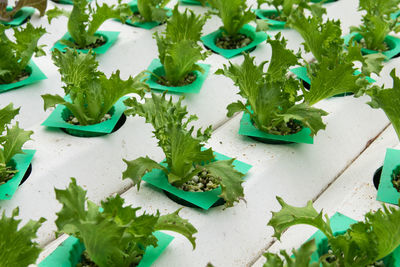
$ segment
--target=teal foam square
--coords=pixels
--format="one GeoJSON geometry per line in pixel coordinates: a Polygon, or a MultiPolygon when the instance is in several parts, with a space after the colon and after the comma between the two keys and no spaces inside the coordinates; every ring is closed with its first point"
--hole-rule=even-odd
{"type": "MultiPolygon", "coordinates": [[[[11,26],[18,26],[22,24],[35,13],[35,9],[31,7],[22,7],[14,16],[13,20],[11,21],[1,21],[0,19],[0,23],[11,26]]],[[[13,7],[9,6],[5,9],[8,11],[11,11],[13,7]]]]}
{"type": "Polygon", "coordinates": [[[251,50],[261,43],[268,39],[268,35],[264,32],[256,32],[255,28],[249,25],[245,25],[240,31],[240,33],[250,37],[254,40],[250,44],[244,47],[236,49],[224,49],[219,47],[215,45],[215,40],[222,35],[222,30],[220,29],[209,34],[201,37],[201,39],[204,45],[213,51],[219,54],[228,59],[229,59],[242,53],[251,50]]]}

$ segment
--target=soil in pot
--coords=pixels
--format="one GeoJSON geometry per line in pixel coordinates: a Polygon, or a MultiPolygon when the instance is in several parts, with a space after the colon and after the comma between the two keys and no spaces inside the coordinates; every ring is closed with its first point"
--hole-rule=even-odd
{"type": "MultiPolygon", "coordinates": [[[[128,21],[129,20],[139,23],[144,23],[153,22],[151,21],[145,21],[141,14],[137,11],[135,12],[134,12],[132,16],[128,17],[128,21]]],[[[161,25],[166,23],[166,22],[166,20],[162,22],[158,22],[160,26],[161,25]]]]}
{"type": "Polygon", "coordinates": [[[105,37],[102,35],[96,35],[99,37],[96,41],[95,43],[88,45],[84,47],[79,47],[79,45],[75,43],[73,39],[71,38],[68,40],[74,43],[77,47],[77,49],[85,50],[94,49],[104,45],[107,41],[106,37],[105,37]]]}
{"type": "Polygon", "coordinates": [[[383,166],[379,167],[374,173],[373,177],[373,181],[374,187],[378,190],[379,185],[381,177],[383,166]]]}
{"type": "MultiPolygon", "coordinates": [[[[281,15],[275,13],[269,12],[264,11],[264,12],[261,14],[265,17],[269,19],[277,21],[286,22],[286,20],[280,16],[281,15]]],[[[261,19],[260,17],[257,18],[261,19]]]]}
{"type": "MultiPolygon", "coordinates": [[[[102,133],[85,131],[75,130],[77,129],[59,128],[66,133],[74,136],[83,137],[95,137],[100,136],[107,135],[107,133],[102,133]]],[[[64,120],[68,123],[75,125],[79,125],[79,123],[75,124],[77,121],[76,119],[69,110],[65,108],[63,111],[62,115],[64,120]]],[[[123,113],[117,122],[113,129],[111,133],[115,132],[118,130],[125,124],[126,120],[126,115],[123,113]]],[[[109,113],[107,113],[104,117],[101,122],[103,122],[111,118],[114,112],[114,108],[112,108],[109,113]]]]}
{"type": "MultiPolygon", "coordinates": [[[[81,261],[75,266],[78,267],[98,267],[98,265],[97,265],[89,258],[88,254],[85,249],[81,256],[81,261]]],[[[139,265],[134,263],[129,266],[133,267],[139,265]]],[[[140,262],[140,261],[142,257],[141,256],[139,260],[138,258],[138,262],[140,262]]]]}
{"type": "Polygon", "coordinates": [[[393,187],[398,191],[396,192],[400,192],[400,165],[399,165],[393,170],[392,175],[392,181],[391,179],[393,187]]]}
{"type": "Polygon", "coordinates": [[[0,86],[2,84],[10,84],[19,82],[26,79],[31,75],[31,71],[27,70],[29,69],[27,68],[25,69],[17,76],[13,82],[9,83],[4,83],[0,82],[0,86]]]}
{"type": "MultiPolygon", "coordinates": [[[[219,187],[219,179],[213,176],[205,169],[205,168],[201,171],[190,180],[184,184],[176,188],[188,192],[198,192],[198,193],[210,191],[215,189],[219,187]]],[[[190,207],[199,208],[199,207],[164,190],[163,190],[167,197],[175,202],[184,206],[190,207]]],[[[225,204],[225,200],[221,198],[210,207],[215,207],[220,206],[225,204]]]]}
{"type": "Polygon", "coordinates": [[[194,73],[189,73],[183,80],[176,85],[172,85],[165,77],[166,76],[161,76],[159,80],[158,78],[156,82],[161,85],[171,87],[178,87],[185,86],[191,84],[197,79],[197,75],[194,73]]]}
{"type": "MultiPolygon", "coordinates": [[[[255,140],[263,143],[272,144],[290,144],[295,142],[288,141],[271,139],[270,139],[258,137],[250,136],[248,136],[255,140]]],[[[301,125],[292,120],[288,122],[287,125],[291,130],[289,133],[282,135],[288,135],[295,134],[299,132],[303,129],[301,125]]],[[[258,129],[254,122],[253,123],[254,127],[255,127],[258,129]]],[[[270,133],[268,134],[272,134],[276,135],[275,133],[270,133]]],[[[277,128],[276,131],[280,132],[277,128]]]]}
{"type": "Polygon", "coordinates": [[[230,49],[237,49],[245,47],[249,45],[253,40],[252,38],[240,33],[235,36],[234,37],[225,35],[218,37],[215,41],[216,46],[220,48],[229,50],[230,49]]]}
{"type": "MultiPolygon", "coordinates": [[[[23,177],[19,185],[21,185],[27,180],[30,175],[32,171],[32,164],[30,164],[23,177]]],[[[1,182],[0,181],[0,186],[6,183],[13,178],[18,171],[11,173],[1,182]]],[[[11,170],[15,171],[15,165],[16,165],[14,161],[12,161],[9,165],[11,170]]]]}

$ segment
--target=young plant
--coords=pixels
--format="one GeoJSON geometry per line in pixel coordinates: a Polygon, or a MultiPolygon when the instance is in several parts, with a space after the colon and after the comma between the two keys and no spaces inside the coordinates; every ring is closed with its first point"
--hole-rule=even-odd
{"type": "Polygon", "coordinates": [[[369,84],[366,77],[373,73],[379,74],[383,66],[382,63],[385,57],[381,54],[374,54],[362,56],[361,51],[361,46],[355,43],[344,49],[344,42],[341,35],[340,21],[328,20],[324,23],[321,16],[306,17],[302,12],[295,10],[291,15],[288,21],[290,27],[298,31],[305,41],[303,45],[306,52],[311,52],[315,58],[315,62],[309,62],[306,64],[308,75],[311,81],[310,90],[304,92],[305,100],[311,105],[316,103],[323,99],[339,94],[351,92],[358,96],[362,94],[369,84]],[[356,61],[362,64],[361,74],[353,75],[358,70],[355,66],[356,61]]]}
{"type": "Polygon", "coordinates": [[[0,185],[4,184],[14,176],[18,172],[15,168],[15,164],[12,159],[16,154],[24,154],[22,147],[27,140],[31,140],[30,137],[33,133],[32,131],[25,131],[22,129],[20,129],[18,123],[11,127],[9,125],[16,115],[19,114],[19,108],[14,110],[12,102],[10,104],[0,110],[0,177],[0,185]]]}
{"type": "Polygon", "coordinates": [[[311,9],[310,5],[309,4],[310,0],[257,0],[258,8],[262,7],[261,6],[261,5],[266,4],[270,6],[273,6],[277,13],[280,20],[286,21],[288,17],[289,17],[293,10],[298,9],[311,9]]]}
{"type": "MultiPolygon", "coordinates": [[[[284,202],[281,198],[276,197],[282,208],[279,212],[272,212],[272,217],[268,224],[274,228],[274,237],[280,239],[282,233],[292,226],[300,224],[306,224],[317,228],[326,236],[330,249],[330,253],[320,256],[320,262],[313,265],[307,265],[305,260],[309,260],[310,256],[316,249],[315,244],[310,241],[304,244],[296,255],[296,262],[306,264],[302,266],[333,266],[341,266],[345,267],[356,266],[370,266],[388,255],[400,245],[400,209],[385,206],[375,212],[370,212],[365,215],[365,221],[353,224],[345,233],[337,235],[333,232],[327,215],[323,216],[322,210],[319,214],[313,206],[310,200],[305,207],[297,207],[291,206],[284,202]]],[[[266,256],[269,262],[264,266],[285,266],[278,255],[267,253],[266,256]],[[280,264],[270,265],[275,262],[280,264]]],[[[283,254],[290,264],[294,259],[289,259],[283,254]]],[[[297,265],[288,265],[291,266],[299,266],[297,265]]]]}
{"type": "Polygon", "coordinates": [[[256,127],[260,130],[272,134],[283,135],[292,134],[300,131],[303,126],[311,129],[311,135],[315,135],[320,129],[325,129],[325,125],[322,121],[322,116],[326,116],[328,113],[320,109],[314,108],[304,102],[298,103],[304,99],[297,93],[301,90],[302,86],[300,81],[292,77],[288,77],[289,66],[297,65],[300,57],[299,53],[295,54],[290,50],[286,48],[286,40],[279,34],[276,35],[275,40],[267,39],[272,48],[272,57],[267,72],[263,73],[263,67],[268,62],[263,62],[258,66],[254,64],[254,59],[247,54],[244,55],[244,62],[240,65],[230,63],[229,69],[225,64],[223,69],[219,69],[215,74],[222,74],[232,79],[239,88],[239,94],[246,99],[246,102],[239,101],[228,106],[228,117],[232,116],[236,113],[242,111],[249,114],[256,127]]]}
{"type": "Polygon", "coordinates": [[[6,84],[16,82],[24,78],[29,75],[27,68],[29,62],[33,55],[38,56],[42,56],[46,53],[42,50],[42,46],[38,46],[37,44],[42,35],[46,33],[45,29],[41,27],[36,28],[31,25],[33,24],[27,23],[26,28],[13,28],[14,36],[13,40],[10,40],[5,33],[9,27],[5,26],[0,23],[0,84],[6,84]]]}
{"type": "Polygon", "coordinates": [[[38,9],[40,13],[40,17],[44,15],[47,7],[47,0],[21,0],[17,1],[15,6],[8,10],[7,9],[8,4],[8,0],[4,0],[0,2],[0,21],[4,21],[8,22],[12,21],[15,15],[24,7],[32,7],[38,9]]]}
{"type": "Polygon", "coordinates": [[[168,20],[164,36],[160,36],[157,32],[154,36],[157,42],[160,61],[164,68],[165,75],[159,78],[159,82],[168,86],[181,86],[193,82],[196,77],[192,72],[197,71],[204,72],[204,69],[200,67],[197,63],[200,60],[204,60],[209,54],[209,52],[202,53],[202,48],[198,43],[200,40],[202,29],[208,17],[199,15],[197,17],[193,12],[186,9],[184,13],[179,13],[177,4],[174,8],[172,17],[168,20]]]}
{"type": "Polygon", "coordinates": [[[66,94],[70,97],[71,101],[66,100],[59,95],[52,95],[48,94],[42,95],[44,102],[44,109],[46,110],[50,107],[54,107],[58,104],[65,105],[76,119],[79,125],[91,125],[101,122],[110,111],[115,103],[122,97],[130,93],[135,93],[143,97],[148,87],[145,83],[141,82],[145,76],[145,73],[139,73],[135,78],[130,77],[125,81],[121,79],[119,70],[114,73],[108,78],[101,72],[97,70],[98,66],[98,62],[96,61],[95,54],[91,53],[85,54],[79,53],[75,50],[67,49],[65,54],[56,49],[53,52],[52,58],[56,66],[58,67],[65,85],[63,88],[66,94]]]}
{"type": "Polygon", "coordinates": [[[114,197],[109,197],[106,201],[102,201],[100,207],[86,198],[86,191],[76,184],[76,180],[72,178],[68,188],[64,190],[55,189],[56,199],[62,204],[62,208],[57,214],[57,218],[55,222],[59,233],[64,233],[78,238],[85,246],[84,258],[86,262],[94,263],[100,267],[122,267],[137,266],[142,258],[144,254],[146,247],[151,246],[157,247],[157,239],[153,234],[155,231],[162,230],[174,231],[183,235],[190,241],[194,250],[195,246],[195,237],[193,236],[197,231],[189,221],[180,217],[178,210],[173,213],[165,215],[160,215],[158,211],[153,215],[148,214],[136,215],[140,208],[134,208],[131,206],[124,206],[124,201],[118,194],[114,197]]]}
{"type": "Polygon", "coordinates": [[[37,243],[33,241],[36,237],[36,233],[38,229],[45,220],[43,217],[36,221],[31,220],[23,226],[18,229],[18,227],[21,221],[14,218],[19,215],[19,209],[17,208],[13,210],[11,217],[6,217],[4,210],[0,219],[0,261],[3,266],[28,266],[35,263],[41,250],[37,243]]]}
{"type": "Polygon", "coordinates": [[[208,2],[212,8],[217,10],[209,12],[218,16],[221,18],[223,25],[221,28],[223,32],[221,38],[217,39],[216,44],[218,46],[228,49],[243,47],[249,44],[252,40],[248,37],[244,35],[239,33],[243,26],[256,18],[255,14],[248,8],[245,0],[208,0],[208,2]]]}
{"type": "Polygon", "coordinates": [[[398,24],[400,18],[392,19],[391,14],[395,12],[399,9],[400,0],[359,0],[359,10],[366,12],[363,16],[362,19],[363,24],[358,27],[352,27],[349,29],[353,32],[357,32],[361,34],[366,48],[371,50],[380,51],[385,51],[389,49],[387,45],[384,41],[387,35],[391,32],[396,32],[396,33],[400,31],[400,26],[396,24],[398,24]]]}
{"type": "Polygon", "coordinates": [[[162,23],[162,22],[166,21],[168,17],[167,15],[168,11],[165,7],[170,1],[171,0],[137,0],[138,15],[134,14],[131,18],[131,19],[134,23],[135,21],[142,22],[149,22],[154,21],[162,23]]]}
{"type": "Polygon", "coordinates": [[[384,86],[380,87],[375,85],[365,92],[371,97],[371,101],[368,103],[371,107],[376,109],[381,108],[386,114],[386,115],[392,124],[396,132],[399,139],[400,139],[400,79],[396,75],[396,70],[394,69],[389,73],[393,80],[393,87],[385,89],[384,86]]]}
{"type": "Polygon", "coordinates": [[[165,98],[165,93],[161,96],[152,94],[152,98],[145,98],[145,103],[139,103],[136,99],[132,98],[125,101],[125,104],[131,108],[126,111],[126,115],[138,115],[145,118],[147,123],[151,123],[154,128],[154,135],[158,140],[158,144],[164,152],[166,158],[164,162],[160,164],[148,157],[141,157],[131,161],[123,160],[127,164],[127,168],[123,174],[123,179],[130,178],[139,190],[142,178],[146,173],[155,169],[159,169],[163,171],[167,177],[169,183],[178,188],[188,191],[208,191],[221,186],[222,192],[220,196],[226,201],[226,207],[233,206],[234,202],[238,202],[240,198],[244,196],[243,192],[242,181],[243,174],[235,170],[233,164],[234,159],[215,161],[215,157],[211,148],[205,149],[203,143],[207,141],[211,135],[211,126],[202,132],[200,128],[193,137],[194,127],[188,128],[188,124],[198,118],[194,115],[187,117],[187,111],[186,106],[182,106],[183,96],[174,104],[171,97],[168,102],[165,98]],[[198,181],[203,181],[200,186],[198,181]]]}
{"type": "Polygon", "coordinates": [[[109,6],[105,4],[100,5],[96,3],[96,8],[94,8],[90,5],[90,1],[84,0],[74,0],[73,10],[70,12],[60,9],[57,7],[46,12],[49,23],[55,18],[63,15],[69,17],[68,22],[68,31],[73,40],[60,40],[59,42],[71,48],[84,49],[95,48],[102,45],[107,41],[101,36],[96,34],[96,32],[105,21],[109,19],[118,19],[124,22],[126,19],[132,12],[127,4],[121,4],[116,7],[115,5],[109,6]]]}

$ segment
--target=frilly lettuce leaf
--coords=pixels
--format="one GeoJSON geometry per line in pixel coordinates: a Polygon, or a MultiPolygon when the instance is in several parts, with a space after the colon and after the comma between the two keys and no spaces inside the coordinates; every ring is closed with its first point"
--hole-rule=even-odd
{"type": "Polygon", "coordinates": [[[382,85],[382,87],[375,86],[366,92],[371,97],[371,101],[368,104],[373,108],[381,108],[389,119],[393,126],[396,132],[399,139],[400,139],[400,79],[396,75],[395,69],[393,69],[390,74],[393,80],[393,88],[385,89],[382,85]]]}
{"type": "Polygon", "coordinates": [[[30,136],[33,134],[33,131],[26,131],[20,128],[19,128],[18,122],[14,126],[6,129],[6,135],[0,136],[0,143],[2,147],[0,150],[0,159],[5,160],[1,163],[9,163],[13,156],[17,154],[23,154],[22,147],[28,140],[31,140],[30,136]]]}
{"type": "Polygon", "coordinates": [[[225,31],[228,36],[236,36],[244,25],[252,21],[256,18],[255,14],[248,8],[245,0],[207,0],[210,6],[217,10],[215,14],[221,18],[223,25],[222,29],[225,31]]]}
{"type": "Polygon", "coordinates": [[[11,122],[15,117],[15,116],[19,114],[19,112],[20,108],[14,109],[13,104],[14,103],[10,103],[10,104],[0,110],[0,134],[1,134],[6,130],[6,126],[11,123],[11,122]]]}
{"type": "Polygon", "coordinates": [[[322,121],[322,116],[328,115],[325,111],[311,107],[308,103],[300,103],[302,97],[298,93],[302,87],[301,83],[292,77],[287,77],[288,71],[290,67],[298,64],[300,57],[299,53],[296,54],[292,51],[286,48],[286,40],[279,34],[274,38],[267,41],[272,46],[272,56],[267,72],[263,71],[264,65],[268,62],[263,62],[257,66],[249,55],[245,53],[243,62],[240,66],[232,63],[228,68],[225,64],[223,69],[217,70],[216,74],[222,74],[232,79],[239,88],[239,94],[246,99],[246,102],[239,101],[228,106],[228,117],[237,112],[243,111],[249,114],[257,128],[268,133],[275,134],[290,134],[292,130],[288,125],[289,122],[299,122],[303,127],[307,127],[311,129],[311,134],[314,135],[321,129],[325,129],[325,125],[322,121]]]}
{"type": "Polygon", "coordinates": [[[56,195],[56,199],[63,205],[61,211],[57,213],[58,217],[56,221],[58,232],[75,236],[85,245],[86,251],[92,261],[96,263],[99,267],[112,266],[128,267],[139,263],[143,255],[145,248],[150,245],[156,246],[157,240],[153,233],[154,231],[165,228],[169,230],[181,233],[188,238],[191,243],[194,244],[194,239],[193,235],[198,231],[187,221],[178,216],[178,211],[170,215],[160,216],[158,212],[155,215],[143,214],[139,216],[135,213],[141,208],[133,208],[130,206],[124,206],[124,200],[119,196],[109,198],[101,203],[101,208],[90,201],[86,199],[86,193],[81,187],[76,184],[76,180],[73,178],[68,188],[64,190],[55,189],[56,195]]]}
{"type": "Polygon", "coordinates": [[[42,250],[37,243],[32,241],[37,237],[36,233],[38,229],[45,220],[43,217],[36,221],[31,220],[23,226],[18,229],[18,227],[21,221],[14,218],[19,215],[19,209],[17,208],[13,210],[11,217],[6,217],[4,210],[0,219],[0,261],[3,266],[27,266],[31,264],[34,264],[39,255],[42,250]]]}
{"type": "Polygon", "coordinates": [[[159,58],[165,70],[165,77],[160,77],[168,86],[178,86],[186,77],[190,73],[196,71],[205,72],[197,63],[200,60],[204,60],[209,56],[210,52],[206,52],[202,53],[203,48],[198,43],[200,39],[202,29],[208,17],[199,15],[197,17],[193,12],[186,9],[182,14],[178,10],[178,6],[177,4],[173,10],[173,16],[167,23],[166,30],[163,36],[156,33],[155,36],[157,43],[159,54],[159,58]]]}
{"type": "Polygon", "coordinates": [[[11,10],[7,11],[8,0],[2,0],[0,3],[0,21],[12,21],[17,12],[19,11],[24,7],[32,7],[38,9],[40,13],[40,16],[44,16],[47,6],[47,0],[20,0],[16,1],[16,4],[11,10]]]}
{"type": "Polygon", "coordinates": [[[328,245],[332,251],[332,255],[337,259],[330,264],[325,259],[327,255],[321,255],[320,260],[324,266],[368,266],[373,263],[384,258],[397,248],[400,244],[400,227],[398,223],[400,216],[400,209],[385,206],[375,212],[370,212],[365,215],[365,221],[353,224],[346,232],[342,234],[334,235],[330,226],[330,222],[327,216],[323,219],[322,210],[319,214],[314,208],[310,200],[305,207],[297,207],[291,206],[284,202],[281,198],[277,197],[278,201],[282,207],[279,212],[272,212],[272,217],[268,224],[273,227],[275,232],[274,236],[279,239],[282,233],[293,225],[304,224],[312,226],[317,228],[324,233],[328,241],[328,245]]]}
{"type": "Polygon", "coordinates": [[[45,54],[41,46],[38,46],[38,41],[46,32],[44,28],[40,27],[35,28],[30,22],[26,24],[25,28],[12,28],[15,39],[9,39],[5,33],[8,27],[0,23],[0,84],[5,84],[15,82],[21,74],[26,68],[33,55],[40,56],[45,55],[45,54]]]}
{"type": "Polygon", "coordinates": [[[155,168],[160,169],[165,173],[168,178],[169,183],[178,186],[182,185],[205,168],[218,180],[222,190],[220,197],[225,199],[227,207],[232,206],[234,202],[243,197],[243,189],[241,185],[243,174],[235,170],[232,164],[233,160],[219,161],[213,161],[215,157],[211,148],[205,150],[203,142],[207,141],[210,137],[211,131],[211,126],[204,131],[198,130],[194,137],[194,127],[188,128],[188,123],[196,119],[196,115],[187,117],[188,113],[186,107],[181,105],[182,97],[174,104],[171,97],[169,101],[165,99],[165,93],[161,96],[152,93],[152,98],[145,98],[145,103],[140,103],[134,98],[125,101],[124,103],[130,107],[125,113],[128,115],[138,115],[145,118],[147,123],[153,123],[155,137],[158,139],[158,144],[162,149],[166,158],[165,163],[167,167],[161,165],[147,157],[143,157],[130,161],[124,159],[127,167],[123,174],[123,179],[130,178],[138,188],[143,175],[155,168]]]}
{"type": "Polygon", "coordinates": [[[292,249],[294,257],[290,257],[285,250],[280,250],[280,255],[284,257],[285,261],[284,262],[278,254],[268,252],[263,255],[267,260],[263,267],[319,267],[321,263],[311,263],[310,265],[311,256],[317,249],[314,238],[303,244],[298,250],[292,249]]]}
{"type": "Polygon", "coordinates": [[[119,69],[108,78],[101,72],[97,70],[98,64],[93,53],[84,54],[71,50],[67,50],[66,53],[62,53],[58,50],[53,51],[53,60],[58,67],[62,76],[62,80],[65,84],[64,88],[65,94],[70,96],[71,102],[64,100],[64,98],[58,95],[52,95],[48,94],[42,95],[45,110],[58,104],[65,105],[77,119],[81,125],[89,125],[99,123],[104,116],[120,98],[130,93],[135,93],[142,97],[144,96],[145,90],[148,90],[148,85],[141,81],[145,78],[145,73],[139,73],[135,78],[130,77],[125,81],[121,79],[119,69]]]}
{"type": "Polygon", "coordinates": [[[357,32],[361,34],[365,43],[366,48],[373,50],[381,51],[385,51],[387,48],[384,42],[385,37],[392,31],[396,32],[400,32],[400,29],[397,25],[400,18],[392,19],[391,14],[398,11],[400,2],[399,0],[359,0],[359,10],[367,12],[362,16],[362,24],[357,27],[352,27],[350,28],[352,32],[357,32]]]}
{"type": "Polygon", "coordinates": [[[92,7],[89,1],[85,0],[74,0],[73,8],[71,12],[59,9],[58,7],[47,11],[47,14],[49,22],[60,15],[69,17],[68,22],[68,31],[74,41],[64,40],[60,40],[60,42],[72,48],[83,49],[88,49],[89,45],[95,44],[97,40],[102,37],[95,35],[95,34],[99,27],[108,19],[117,19],[124,22],[129,14],[131,14],[130,7],[126,4],[112,5],[110,6],[104,3],[101,6],[96,3],[96,8],[92,7]]]}
{"type": "Polygon", "coordinates": [[[313,226],[317,228],[321,231],[330,239],[333,237],[333,233],[330,224],[328,216],[325,216],[325,222],[322,212],[318,213],[313,206],[312,201],[309,201],[305,207],[296,207],[286,204],[283,199],[277,196],[276,198],[281,206],[281,210],[278,212],[272,212],[272,217],[268,223],[268,225],[274,227],[274,237],[280,239],[282,233],[292,226],[300,224],[305,224],[313,226]]]}
{"type": "Polygon", "coordinates": [[[306,63],[307,71],[311,81],[311,87],[308,92],[303,89],[305,99],[308,104],[312,105],[322,100],[341,93],[351,92],[360,97],[370,85],[366,79],[371,73],[379,74],[384,57],[382,55],[362,56],[361,51],[361,46],[351,41],[347,51],[344,47],[344,42],[341,35],[340,21],[328,20],[325,23],[320,16],[306,17],[301,11],[293,11],[288,21],[291,27],[298,31],[305,41],[303,44],[306,51],[312,53],[317,62],[306,63]],[[355,64],[358,61],[362,63],[362,71],[360,75],[353,75],[356,70],[355,64]]]}
{"type": "Polygon", "coordinates": [[[142,21],[147,22],[154,21],[159,22],[163,22],[168,18],[167,14],[168,12],[169,11],[165,9],[165,6],[171,1],[169,0],[138,0],[137,3],[138,10],[142,18],[143,18],[142,21]]]}

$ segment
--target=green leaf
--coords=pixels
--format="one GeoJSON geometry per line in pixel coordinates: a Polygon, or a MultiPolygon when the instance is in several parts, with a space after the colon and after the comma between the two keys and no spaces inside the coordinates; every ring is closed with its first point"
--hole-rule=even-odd
{"type": "Polygon", "coordinates": [[[381,108],[389,119],[393,126],[396,132],[399,139],[400,139],[400,79],[396,75],[395,69],[393,69],[390,74],[393,80],[393,88],[384,89],[384,87],[373,86],[369,91],[368,89],[367,93],[371,98],[371,102],[368,103],[371,107],[376,108],[381,108]]]}
{"type": "Polygon", "coordinates": [[[323,220],[322,212],[318,213],[313,206],[312,201],[309,201],[305,207],[297,207],[291,206],[285,203],[283,199],[277,196],[276,198],[281,206],[281,210],[278,212],[272,212],[272,217],[268,223],[268,225],[274,227],[274,237],[280,239],[282,233],[292,226],[300,224],[305,224],[316,227],[320,230],[330,239],[334,236],[333,235],[330,225],[328,216],[325,217],[326,221],[323,220]]]}
{"type": "Polygon", "coordinates": [[[360,0],[359,5],[359,11],[363,11],[365,12],[362,18],[362,24],[358,27],[351,27],[351,31],[360,33],[363,37],[367,49],[375,50],[380,51],[385,51],[387,48],[384,42],[385,37],[392,31],[398,31],[397,27],[397,19],[392,19],[391,14],[398,11],[398,7],[400,3],[400,0],[360,0]]]}
{"type": "Polygon", "coordinates": [[[323,110],[315,108],[309,106],[305,103],[300,103],[302,104],[295,105],[289,108],[286,113],[281,115],[286,123],[292,120],[301,121],[302,126],[311,129],[311,135],[315,135],[319,130],[324,130],[326,127],[322,120],[322,116],[328,115],[328,113],[323,110]]]}
{"type": "Polygon", "coordinates": [[[100,267],[128,267],[139,263],[144,253],[145,248],[150,245],[157,246],[157,239],[152,233],[157,230],[163,228],[183,234],[194,241],[194,238],[190,235],[196,231],[190,223],[182,219],[175,213],[165,216],[165,219],[160,219],[159,212],[155,215],[150,215],[144,214],[137,217],[136,212],[141,208],[133,208],[130,206],[124,206],[124,200],[119,196],[111,197],[101,203],[101,208],[90,201],[86,201],[86,193],[81,187],[76,184],[76,180],[73,178],[68,188],[64,190],[55,189],[57,199],[63,206],[61,211],[57,213],[58,217],[56,221],[58,231],[77,237],[84,245],[89,258],[100,267]],[[176,226],[169,225],[175,223],[176,226]]]}
{"type": "Polygon", "coordinates": [[[142,177],[148,172],[149,172],[154,169],[160,169],[164,171],[165,173],[169,173],[168,172],[163,166],[151,159],[146,156],[145,158],[141,157],[131,161],[124,159],[123,160],[127,165],[127,169],[123,172],[123,176],[122,179],[126,179],[128,178],[132,180],[135,187],[136,185],[138,190],[139,190],[142,177]]]}
{"type": "Polygon", "coordinates": [[[229,36],[233,36],[237,35],[242,27],[246,24],[256,19],[255,14],[248,8],[245,0],[208,0],[208,2],[217,12],[216,14],[221,18],[223,25],[223,29],[227,34],[229,36]]]}
{"type": "Polygon", "coordinates": [[[31,140],[30,136],[33,134],[33,131],[26,131],[22,129],[19,129],[18,122],[11,128],[7,128],[6,135],[4,136],[0,136],[0,144],[1,144],[3,148],[4,158],[4,162],[6,163],[10,162],[10,161],[14,155],[19,154],[23,154],[22,147],[28,140],[31,140]]]}
{"type": "Polygon", "coordinates": [[[113,19],[117,19],[123,21],[121,22],[125,22],[126,18],[125,14],[129,13],[130,9],[131,8],[127,5],[121,5],[117,8],[116,9],[114,5],[110,6],[106,4],[102,4],[100,7],[100,5],[96,3],[96,8],[95,12],[92,13],[92,18],[88,25],[88,28],[87,33],[92,36],[94,36],[94,35],[99,28],[106,20],[113,19]]]}
{"type": "Polygon", "coordinates": [[[5,84],[15,82],[26,68],[30,60],[35,53],[42,51],[40,47],[37,46],[38,41],[44,33],[46,33],[45,29],[41,27],[35,28],[29,23],[27,23],[25,28],[12,28],[14,33],[14,38],[9,39],[5,32],[8,28],[0,23],[0,84],[5,84]]]}
{"type": "Polygon", "coordinates": [[[237,102],[229,104],[227,107],[228,112],[227,115],[228,117],[232,117],[235,113],[240,112],[242,111],[247,112],[248,110],[243,102],[239,101],[237,101],[237,102]]]}
{"type": "Polygon", "coordinates": [[[52,20],[61,16],[69,17],[71,14],[71,12],[63,9],[61,9],[56,6],[54,8],[46,11],[46,14],[48,19],[48,23],[50,24],[52,20]]]}
{"type": "Polygon", "coordinates": [[[155,36],[159,52],[159,58],[165,70],[165,76],[163,78],[166,82],[168,86],[181,86],[188,74],[196,71],[205,72],[197,63],[200,60],[207,58],[210,53],[206,52],[202,53],[203,48],[198,45],[200,38],[202,29],[208,17],[206,16],[196,16],[191,10],[189,15],[187,8],[183,14],[178,11],[178,6],[176,5],[173,11],[173,16],[167,23],[166,31],[162,37],[156,33],[155,36]]]}
{"type": "Polygon", "coordinates": [[[169,0],[138,0],[137,3],[138,11],[143,19],[142,20],[143,22],[147,22],[154,21],[162,23],[163,22],[168,18],[167,13],[168,12],[164,7],[171,1],[169,0]]]}
{"type": "Polygon", "coordinates": [[[19,215],[19,208],[13,210],[11,217],[6,217],[4,210],[0,219],[0,261],[3,266],[27,266],[35,263],[42,249],[39,247],[38,243],[32,241],[37,238],[36,232],[41,225],[45,220],[43,217],[36,221],[31,220],[23,226],[19,228],[20,221],[14,218],[19,215]]]}
{"type": "Polygon", "coordinates": [[[159,217],[155,227],[156,230],[164,230],[173,231],[177,233],[179,233],[186,237],[191,243],[193,247],[194,250],[196,246],[194,234],[197,233],[197,229],[187,220],[182,218],[179,215],[180,208],[173,213],[165,215],[159,217]]]}
{"type": "Polygon", "coordinates": [[[7,4],[8,0],[7,0],[0,2],[0,21],[12,21],[15,15],[24,7],[32,7],[38,9],[40,13],[40,16],[44,16],[47,6],[47,0],[20,0],[16,2],[14,8],[13,6],[11,10],[7,11],[7,4]]]}
{"type": "Polygon", "coordinates": [[[243,182],[242,177],[245,175],[235,169],[233,163],[235,159],[231,159],[229,160],[224,160],[214,161],[209,163],[204,166],[212,175],[220,180],[220,185],[222,190],[219,196],[225,200],[225,207],[232,207],[235,202],[239,202],[239,200],[244,198],[244,193],[242,185],[243,182]]]}
{"type": "Polygon", "coordinates": [[[291,257],[283,250],[280,251],[280,255],[284,257],[286,262],[284,263],[278,254],[269,253],[265,253],[264,255],[268,261],[262,267],[285,267],[283,266],[290,267],[316,267],[320,266],[319,263],[314,263],[316,262],[310,264],[311,256],[317,249],[314,238],[303,244],[298,250],[292,249],[293,257],[291,257]]]}
{"type": "Polygon", "coordinates": [[[20,108],[14,109],[13,104],[14,103],[10,103],[10,104],[0,110],[0,134],[4,132],[6,130],[6,126],[11,123],[15,116],[19,114],[19,112],[20,108]]]}
{"type": "Polygon", "coordinates": [[[72,102],[68,102],[58,95],[43,95],[45,109],[53,107],[57,104],[63,104],[68,108],[77,119],[80,125],[90,125],[99,123],[121,97],[131,93],[135,93],[142,97],[149,89],[148,85],[142,81],[146,74],[144,72],[140,73],[134,78],[130,77],[126,80],[121,80],[119,69],[108,78],[101,72],[97,70],[98,64],[93,53],[84,54],[79,53],[75,50],[67,50],[65,54],[55,49],[53,53],[53,60],[58,67],[62,76],[62,80],[65,84],[64,88],[65,94],[70,96],[72,102]]]}

